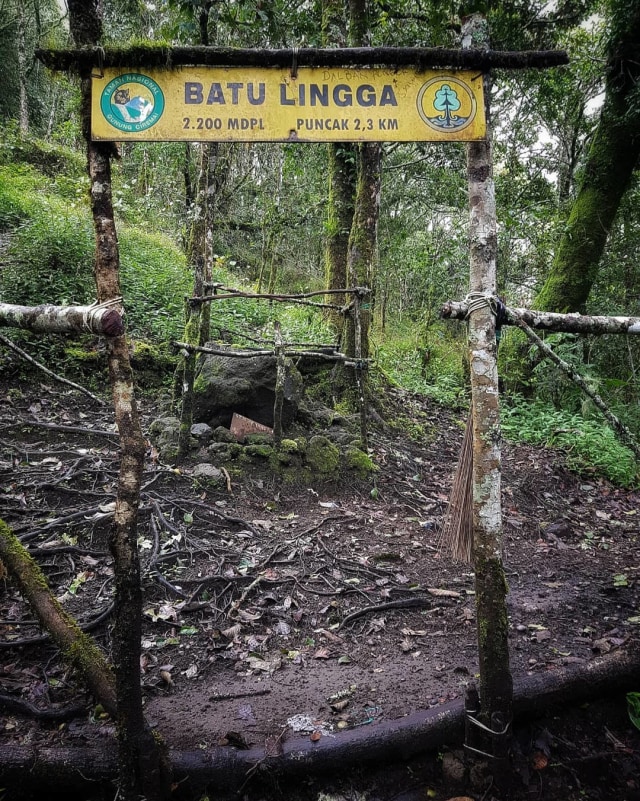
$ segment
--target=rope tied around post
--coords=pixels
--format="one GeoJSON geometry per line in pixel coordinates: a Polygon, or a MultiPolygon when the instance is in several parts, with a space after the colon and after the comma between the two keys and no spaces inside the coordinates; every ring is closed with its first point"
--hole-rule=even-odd
{"type": "Polygon", "coordinates": [[[508,320],[508,308],[499,297],[489,292],[470,292],[466,296],[463,302],[468,308],[465,317],[467,321],[472,313],[484,308],[488,307],[495,318],[496,340],[499,345],[502,331],[502,327],[508,320]]]}
{"type": "Polygon", "coordinates": [[[92,322],[96,317],[100,317],[103,311],[117,307],[117,309],[124,318],[124,311],[122,308],[123,296],[118,296],[99,303],[97,300],[87,308],[82,317],[82,325],[84,330],[93,333],[94,329],[92,322]]]}

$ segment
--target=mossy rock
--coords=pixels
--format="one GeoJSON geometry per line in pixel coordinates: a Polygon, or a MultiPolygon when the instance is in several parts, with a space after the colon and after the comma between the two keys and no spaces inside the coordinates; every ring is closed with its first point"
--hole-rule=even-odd
{"type": "Polygon", "coordinates": [[[379,469],[368,454],[356,447],[350,446],[345,450],[344,457],[345,463],[347,468],[355,473],[359,477],[364,479],[368,477],[371,473],[375,472],[379,469]]]}
{"type": "Polygon", "coordinates": [[[255,433],[251,433],[246,436],[246,441],[248,445],[271,445],[273,438],[271,434],[265,433],[261,433],[257,432],[255,433]]]}
{"type": "Polygon", "coordinates": [[[246,456],[254,458],[267,459],[271,458],[275,452],[272,446],[265,444],[252,444],[247,446],[243,449],[246,456]]]}
{"type": "Polygon", "coordinates": [[[215,457],[216,461],[221,462],[227,462],[237,458],[242,455],[244,448],[236,442],[215,442],[207,447],[207,450],[210,455],[215,457]]]}
{"type": "Polygon", "coordinates": [[[283,453],[294,454],[299,453],[299,448],[298,444],[296,440],[287,439],[283,439],[280,444],[280,449],[283,453]]]}
{"type": "Polygon", "coordinates": [[[179,431],[180,421],[176,416],[168,416],[167,417],[159,418],[155,420],[150,424],[149,431],[152,436],[158,436],[168,429],[179,431]]]}
{"type": "Polygon", "coordinates": [[[227,428],[223,426],[217,426],[213,432],[213,438],[216,442],[221,443],[236,443],[236,439],[232,432],[227,428]]]}
{"type": "Polygon", "coordinates": [[[305,461],[309,468],[315,473],[325,476],[330,476],[338,473],[340,462],[340,451],[327,437],[320,435],[315,435],[310,440],[305,455],[305,461]]]}

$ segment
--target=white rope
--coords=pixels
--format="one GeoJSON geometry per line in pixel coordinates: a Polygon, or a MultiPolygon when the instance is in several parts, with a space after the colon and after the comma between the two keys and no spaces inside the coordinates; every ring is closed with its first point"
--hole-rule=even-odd
{"type": "Polygon", "coordinates": [[[123,299],[122,295],[99,303],[96,301],[89,306],[83,314],[83,327],[90,332],[92,331],[91,324],[91,320],[96,316],[96,312],[101,312],[112,307],[121,305],[123,299]]]}
{"type": "Polygon", "coordinates": [[[497,314],[497,299],[489,292],[469,292],[463,302],[468,308],[465,319],[468,319],[472,313],[486,307],[490,309],[495,318],[497,314]]]}

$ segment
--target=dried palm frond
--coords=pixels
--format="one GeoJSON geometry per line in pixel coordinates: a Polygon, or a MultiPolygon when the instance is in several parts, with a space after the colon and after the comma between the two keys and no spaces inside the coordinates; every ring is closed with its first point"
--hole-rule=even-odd
{"type": "Polygon", "coordinates": [[[445,515],[439,542],[439,551],[451,557],[455,560],[471,564],[472,558],[473,534],[473,495],[472,491],[473,475],[473,422],[470,414],[466,426],[459,460],[454,477],[448,505],[445,515]]]}

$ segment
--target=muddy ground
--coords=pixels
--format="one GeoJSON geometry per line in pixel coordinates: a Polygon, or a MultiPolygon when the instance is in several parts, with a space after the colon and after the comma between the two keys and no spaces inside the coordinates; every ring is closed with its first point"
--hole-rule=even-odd
{"type": "MultiPolygon", "coordinates": [[[[160,463],[151,447],[144,477],[140,533],[145,595],[142,667],[147,718],[176,750],[255,746],[274,736],[340,736],[340,730],[369,726],[459,699],[478,672],[472,567],[453,562],[440,551],[439,534],[462,437],[463,420],[424,399],[392,390],[384,403],[388,425],[372,431],[370,447],[379,470],[368,482],[352,478],[306,486],[284,484],[257,461],[249,471],[215,485],[192,475],[198,456],[179,470],[160,463]]],[[[506,444],[503,456],[504,557],[509,584],[510,646],[514,679],[553,673],[627,648],[640,632],[640,494],[567,470],[562,453],[506,444]]],[[[112,413],[84,396],[35,379],[2,386],[0,421],[0,514],[36,555],[55,593],[108,652],[113,576],[107,541],[117,481],[118,454],[112,413]]],[[[108,742],[113,736],[112,722],[103,719],[44,635],[9,580],[0,583],[0,745],[83,745],[108,742]],[[65,708],[81,700],[82,712],[65,721],[40,719],[39,711],[65,708]]],[[[518,731],[524,798],[575,799],[640,799],[640,732],[630,724],[623,696],[582,709],[555,710],[553,715],[518,731]]],[[[369,767],[290,788],[248,785],[241,794],[252,801],[268,796],[320,799],[322,792],[353,799],[445,799],[458,794],[441,759],[423,759],[378,772],[369,767]]],[[[147,397],[140,402],[145,428],[158,414],[157,400],[147,397]]],[[[492,798],[489,785],[472,790],[474,798],[492,798]]]]}

